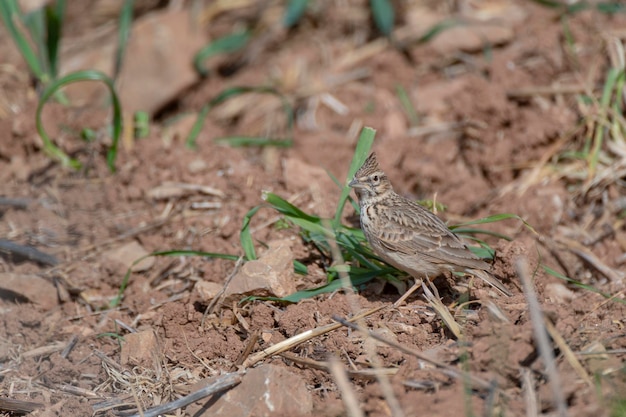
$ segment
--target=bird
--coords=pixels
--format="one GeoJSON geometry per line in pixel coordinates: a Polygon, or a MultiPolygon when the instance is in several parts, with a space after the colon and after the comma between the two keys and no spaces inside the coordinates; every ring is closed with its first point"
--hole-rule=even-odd
{"type": "Polygon", "coordinates": [[[478,277],[508,297],[512,293],[490,272],[491,266],[468,249],[467,245],[436,215],[419,204],[400,195],[395,192],[389,179],[379,165],[375,153],[371,153],[348,184],[357,194],[360,210],[360,224],[366,238],[374,253],[391,266],[407,273],[415,279],[415,283],[398,302],[402,302],[421,285],[423,279],[431,280],[447,272],[460,272],[478,277]]]}

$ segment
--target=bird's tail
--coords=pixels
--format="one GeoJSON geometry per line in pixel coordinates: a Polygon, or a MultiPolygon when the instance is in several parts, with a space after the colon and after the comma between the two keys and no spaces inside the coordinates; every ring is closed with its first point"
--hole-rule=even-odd
{"type": "Polygon", "coordinates": [[[466,272],[475,276],[481,279],[490,285],[495,288],[503,294],[507,296],[511,296],[512,294],[504,285],[499,279],[489,272],[484,270],[476,269],[471,269],[467,268],[466,272]]]}

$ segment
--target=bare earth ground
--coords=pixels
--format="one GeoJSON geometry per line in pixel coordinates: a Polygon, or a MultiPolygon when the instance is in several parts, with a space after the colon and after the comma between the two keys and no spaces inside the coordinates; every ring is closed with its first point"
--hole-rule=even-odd
{"type": "MultiPolygon", "coordinates": [[[[149,136],[121,149],[115,175],[106,171],[103,143],[84,144],[75,133],[85,126],[100,129],[109,113],[96,105],[67,108],[53,104],[46,107],[45,122],[59,144],[85,162],[86,169],[74,173],[53,163],[43,154],[33,119],[38,100],[23,63],[4,32],[0,40],[0,196],[29,199],[27,209],[0,206],[0,238],[31,245],[60,259],[53,267],[7,257],[0,261],[3,280],[15,273],[24,288],[0,283],[0,396],[45,404],[32,415],[93,415],[93,406],[109,398],[148,408],[187,394],[198,381],[232,371],[254,335],[261,336],[252,353],[307,330],[331,323],[333,315],[348,317],[358,311],[391,304],[399,297],[395,289],[368,285],[353,297],[342,293],[328,294],[290,305],[259,301],[222,304],[202,321],[208,302],[197,288],[202,281],[224,284],[236,262],[195,257],[159,257],[143,271],[133,273],[119,309],[103,309],[118,291],[128,265],[109,251],[135,241],[147,251],[186,249],[242,255],[239,234],[244,215],[261,201],[261,191],[272,191],[310,213],[331,216],[340,192],[324,170],[344,180],[361,126],[371,126],[379,131],[373,147],[398,192],[416,199],[435,199],[447,207],[442,217],[454,223],[498,213],[516,213],[536,229],[537,235],[515,220],[485,226],[514,238],[510,241],[488,238],[497,252],[494,269],[515,296],[499,297],[480,283],[470,282],[472,304],[459,307],[459,292],[467,291],[445,276],[435,281],[443,298],[464,325],[463,340],[455,339],[417,293],[403,307],[383,309],[364,320],[368,327],[386,337],[493,383],[497,390],[467,390],[467,381],[455,379],[392,347],[375,344],[377,367],[397,369],[390,381],[393,395],[406,416],[526,415],[534,392],[538,413],[556,414],[544,363],[537,355],[527,304],[514,268],[519,256],[528,258],[538,296],[547,318],[584,367],[575,370],[564,346],[553,342],[561,387],[572,416],[609,415],[613,400],[626,397],[623,349],[626,345],[623,268],[626,236],[623,220],[623,180],[602,183],[583,193],[583,182],[554,165],[565,152],[581,146],[581,134],[564,138],[582,120],[582,105],[572,93],[561,94],[558,86],[582,86],[598,93],[609,65],[606,38],[624,28],[626,16],[584,12],[568,20],[575,45],[565,43],[562,24],[554,12],[527,2],[483,2],[463,12],[480,28],[505,28],[505,35],[491,44],[463,45],[468,33],[407,46],[405,53],[380,43],[370,25],[365,2],[319,2],[299,26],[288,32],[271,29],[280,17],[278,4],[263,13],[253,7],[218,14],[204,30],[208,38],[229,32],[234,25],[261,12],[268,33],[232,73],[213,71],[159,110],[149,136]],[[198,109],[228,85],[269,85],[283,92],[296,107],[298,116],[292,148],[235,148],[214,144],[213,137],[238,134],[286,134],[280,102],[269,95],[247,95],[231,107],[210,113],[195,150],[186,149],[182,138],[171,134],[171,117],[198,109]],[[160,354],[156,363],[125,363],[118,335],[129,336],[125,326],[139,331],[154,330],[160,354]],[[167,182],[206,185],[222,192],[222,196],[192,192],[167,198],[155,198],[153,189],[167,182]],[[570,285],[544,272],[539,263],[613,296],[618,302],[570,285]],[[420,119],[413,127],[396,94],[398,84],[406,88],[420,119]],[[517,90],[551,86],[556,93],[513,96],[517,90]],[[623,352],[592,357],[578,354],[591,348],[623,352]],[[219,202],[206,210],[192,210],[192,202],[219,202]],[[493,15],[496,25],[478,19],[493,15]],[[334,107],[329,96],[344,105],[334,107]]],[[[323,362],[333,353],[349,370],[369,369],[371,340],[344,327],[295,347],[290,354],[323,362]]],[[[308,265],[309,276],[294,275],[299,290],[324,284],[324,262],[299,237],[297,227],[275,228],[277,213],[264,208],[253,219],[253,234],[259,253],[267,243],[290,238],[294,257],[308,265]]],[[[262,361],[293,373],[306,386],[313,408],[298,411],[303,415],[345,415],[339,388],[328,372],[278,356],[262,361]]],[[[378,380],[355,377],[351,382],[364,412],[371,416],[392,415],[393,406],[378,380]]],[[[408,1],[398,21],[399,29],[418,26],[424,10],[450,15],[441,5],[408,1]]],[[[82,36],[90,24],[69,25],[68,39],[82,36]]],[[[69,22],[94,18],[76,11],[69,22]]],[[[188,406],[187,415],[202,415],[197,406],[188,406]]],[[[218,59],[208,63],[215,70],[226,61],[218,59]]],[[[172,122],[184,132],[184,120],[172,122]]],[[[284,385],[285,401],[293,395],[284,385]]]]}

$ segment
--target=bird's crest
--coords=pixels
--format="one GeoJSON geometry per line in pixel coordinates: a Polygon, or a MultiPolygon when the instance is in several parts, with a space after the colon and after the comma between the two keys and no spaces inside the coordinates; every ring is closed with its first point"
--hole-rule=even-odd
{"type": "Polygon", "coordinates": [[[380,172],[381,170],[376,159],[376,155],[373,151],[368,157],[363,164],[358,170],[354,176],[358,178],[370,175],[376,172],[380,172]]]}

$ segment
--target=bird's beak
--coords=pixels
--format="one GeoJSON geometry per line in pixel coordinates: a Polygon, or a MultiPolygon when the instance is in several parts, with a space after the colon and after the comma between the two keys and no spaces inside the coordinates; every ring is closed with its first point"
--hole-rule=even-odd
{"type": "Polygon", "coordinates": [[[353,188],[357,189],[364,188],[364,185],[357,180],[359,179],[354,178],[348,185],[353,188]]]}

